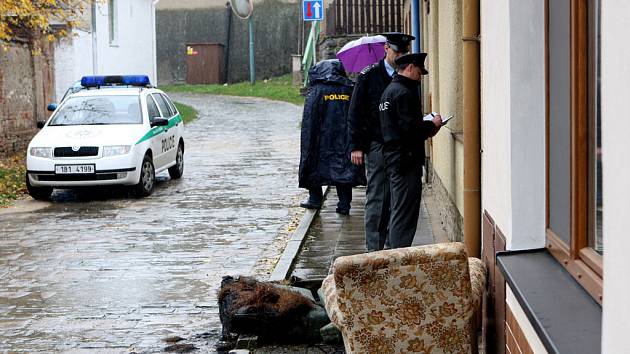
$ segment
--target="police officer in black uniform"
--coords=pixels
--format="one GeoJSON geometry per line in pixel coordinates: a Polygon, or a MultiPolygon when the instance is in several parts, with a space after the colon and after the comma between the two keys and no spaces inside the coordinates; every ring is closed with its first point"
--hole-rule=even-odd
{"type": "Polygon", "coordinates": [[[389,244],[391,248],[409,247],[412,243],[418,220],[422,188],[422,167],[425,158],[424,141],[437,133],[442,124],[441,116],[435,115],[432,120],[425,121],[422,116],[420,98],[418,93],[421,76],[429,73],[424,67],[425,53],[402,55],[395,60],[397,66],[397,73],[383,93],[379,105],[379,115],[383,139],[383,156],[390,183],[391,193],[391,213],[389,225],[389,244]]]}
{"type": "Polygon", "coordinates": [[[351,161],[356,165],[364,164],[364,154],[365,156],[367,179],[365,218],[366,246],[368,251],[375,251],[383,249],[387,238],[390,215],[390,190],[382,155],[382,138],[378,110],[378,104],[382,94],[395,72],[395,59],[408,52],[410,43],[416,37],[396,32],[383,34],[387,40],[385,47],[385,57],[376,64],[366,67],[358,77],[351,100],[348,114],[349,134],[349,141],[351,153],[351,161]]]}

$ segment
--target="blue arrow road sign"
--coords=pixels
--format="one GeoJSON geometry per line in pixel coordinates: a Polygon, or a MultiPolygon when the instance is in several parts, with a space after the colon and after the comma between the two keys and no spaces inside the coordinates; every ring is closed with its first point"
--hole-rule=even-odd
{"type": "Polygon", "coordinates": [[[321,21],[323,18],[323,0],[303,0],[303,21],[321,21]]]}

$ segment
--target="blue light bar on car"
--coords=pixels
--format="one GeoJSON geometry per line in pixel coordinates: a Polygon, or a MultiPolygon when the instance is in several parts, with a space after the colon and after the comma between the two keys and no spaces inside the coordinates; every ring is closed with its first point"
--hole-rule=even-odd
{"type": "Polygon", "coordinates": [[[86,76],[82,77],[81,82],[82,87],[90,87],[113,86],[119,85],[136,86],[148,87],[151,84],[147,75],[116,75],[112,76],[86,76]]]}
{"type": "Polygon", "coordinates": [[[150,84],[149,77],[146,75],[124,75],[126,76],[122,76],[123,82],[124,85],[141,86],[149,86],[150,84]]]}

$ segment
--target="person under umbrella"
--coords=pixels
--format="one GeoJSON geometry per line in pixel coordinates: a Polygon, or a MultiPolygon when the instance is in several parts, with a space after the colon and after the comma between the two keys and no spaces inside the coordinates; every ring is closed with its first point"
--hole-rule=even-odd
{"type": "Polygon", "coordinates": [[[350,153],[347,132],[347,114],[354,83],[347,78],[341,62],[335,58],[319,62],[309,70],[309,85],[303,111],[301,131],[301,157],[299,167],[299,187],[309,189],[309,199],[299,205],[303,208],[313,209],[319,209],[323,203],[322,186],[327,185],[335,185],[339,200],[336,212],[343,215],[349,214],[352,197],[352,187],[365,184],[365,174],[362,167],[353,165],[350,161],[350,153]]]}

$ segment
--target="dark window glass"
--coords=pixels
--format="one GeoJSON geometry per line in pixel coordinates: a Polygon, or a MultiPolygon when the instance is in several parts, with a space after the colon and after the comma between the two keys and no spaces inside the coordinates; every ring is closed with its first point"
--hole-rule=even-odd
{"type": "Polygon", "coordinates": [[[170,108],[164,99],[162,95],[158,94],[153,94],[152,96],[154,97],[162,114],[163,117],[168,118],[172,117],[173,115],[172,110],[171,112],[170,108]]]}
{"type": "Polygon", "coordinates": [[[591,133],[589,135],[590,140],[589,145],[590,186],[591,204],[589,241],[588,245],[600,254],[603,254],[602,213],[602,164],[601,141],[601,110],[600,99],[601,95],[600,84],[600,0],[594,0],[589,3],[588,25],[589,35],[588,39],[589,43],[589,55],[588,59],[589,63],[589,125],[591,133]]]}
{"type": "Polygon", "coordinates": [[[570,112],[570,21],[570,0],[549,0],[549,43],[548,47],[549,59],[549,209],[549,228],[568,245],[570,245],[570,155],[570,112]]]}
{"type": "Polygon", "coordinates": [[[148,97],[147,95],[147,106],[149,118],[150,122],[153,122],[154,118],[159,117],[161,116],[157,106],[154,100],[150,94],[148,97]]]}
{"type": "Polygon", "coordinates": [[[173,114],[174,115],[178,113],[178,112],[175,106],[168,96],[164,95],[162,95],[170,108],[173,114]]]}

